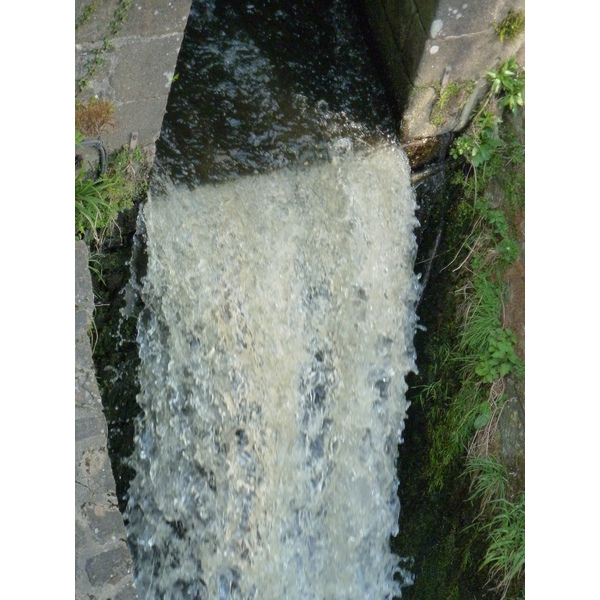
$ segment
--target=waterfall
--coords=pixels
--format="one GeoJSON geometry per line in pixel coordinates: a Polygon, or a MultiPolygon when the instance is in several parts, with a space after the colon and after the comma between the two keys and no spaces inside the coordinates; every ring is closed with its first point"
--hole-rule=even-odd
{"type": "Polygon", "coordinates": [[[349,139],[333,144],[330,161],[297,170],[286,169],[191,189],[165,181],[144,208],[148,264],[142,294],[145,307],[139,322],[141,416],[137,428],[136,476],[130,490],[128,529],[136,560],[140,599],[383,599],[401,595],[400,560],[390,551],[389,538],[398,530],[399,506],[395,461],[407,411],[405,375],[416,367],[412,343],[418,285],[413,273],[415,204],[406,157],[393,143],[353,153],[349,139]]]}
{"type": "Polygon", "coordinates": [[[315,2],[194,0],[178,64],[181,86],[175,83],[157,150],[157,167],[151,195],[140,216],[148,264],[139,290],[144,306],[138,325],[140,404],[132,463],[136,473],[130,488],[126,517],[140,600],[392,600],[411,579],[390,547],[390,537],[398,532],[399,508],[396,460],[407,411],[405,375],[415,368],[413,341],[418,283],[413,271],[415,252],[415,202],[407,159],[394,137],[382,87],[375,79],[350,4],[341,1],[315,2]]]}

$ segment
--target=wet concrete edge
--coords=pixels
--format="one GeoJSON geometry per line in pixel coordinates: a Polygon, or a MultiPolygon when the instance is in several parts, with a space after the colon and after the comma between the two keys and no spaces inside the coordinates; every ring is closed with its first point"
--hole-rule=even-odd
{"type": "Polygon", "coordinates": [[[93,324],[94,298],[88,263],[89,254],[86,244],[76,240],[75,247],[75,495],[75,575],[76,600],[136,600],[138,596],[134,584],[132,559],[127,545],[125,528],[121,514],[118,509],[115,483],[107,450],[107,429],[92,356],[93,324]]]}

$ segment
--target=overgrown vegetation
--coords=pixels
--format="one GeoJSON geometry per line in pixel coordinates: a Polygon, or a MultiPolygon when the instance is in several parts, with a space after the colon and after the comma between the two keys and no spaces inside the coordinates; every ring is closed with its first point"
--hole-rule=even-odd
{"type": "Polygon", "coordinates": [[[75,179],[75,234],[77,238],[84,239],[90,244],[94,244],[97,249],[101,248],[104,238],[112,233],[117,226],[117,220],[120,213],[132,207],[136,199],[141,198],[146,188],[146,174],[147,168],[145,158],[141,149],[137,148],[133,151],[124,148],[110,154],[105,172],[98,177],[97,171],[85,162],[80,154],[77,161],[78,152],[84,151],[81,145],[86,137],[98,136],[104,128],[112,124],[113,107],[109,102],[92,98],[88,103],[76,102],[76,163],[80,162],[75,179]]]}
{"type": "Polygon", "coordinates": [[[76,237],[100,248],[107,235],[111,235],[118,226],[117,220],[120,213],[133,207],[135,200],[141,198],[146,189],[145,172],[145,159],[139,148],[132,152],[122,149],[110,155],[106,172],[98,177],[82,168],[77,174],[75,181],[75,231],[76,237]]]}
{"type": "Polygon", "coordinates": [[[524,213],[524,147],[510,124],[519,107],[524,106],[524,72],[511,58],[496,72],[489,72],[490,90],[478,109],[470,126],[455,142],[451,152],[458,166],[453,182],[461,191],[454,222],[456,237],[463,240],[441,269],[449,274],[455,288],[449,321],[440,333],[433,336],[429,345],[428,370],[423,376],[418,398],[427,416],[426,428],[430,453],[427,467],[429,492],[438,495],[458,473],[471,482],[469,501],[476,506],[477,519],[468,528],[484,537],[485,545],[479,567],[487,573],[489,588],[496,590],[500,597],[519,597],[524,591],[524,492],[522,479],[509,474],[499,455],[498,421],[511,399],[506,393],[507,378],[518,380],[524,378],[524,363],[516,352],[517,337],[504,323],[503,312],[506,300],[505,272],[518,259],[520,252],[516,222],[524,213]]]}

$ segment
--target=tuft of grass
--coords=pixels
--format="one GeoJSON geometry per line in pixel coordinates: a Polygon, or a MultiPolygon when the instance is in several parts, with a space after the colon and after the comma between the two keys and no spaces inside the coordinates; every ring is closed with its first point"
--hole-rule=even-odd
{"type": "Polygon", "coordinates": [[[494,24],[494,30],[499,36],[501,42],[514,39],[525,29],[525,13],[522,11],[515,11],[511,8],[506,16],[500,24],[494,24]]]}
{"type": "Polygon", "coordinates": [[[465,82],[449,82],[444,88],[440,89],[438,98],[431,111],[430,122],[435,125],[439,126],[444,124],[453,110],[459,110],[463,108],[467,101],[475,86],[474,82],[469,81],[465,82]]]}
{"type": "Polygon", "coordinates": [[[477,526],[486,536],[488,543],[484,559],[479,569],[488,569],[489,578],[488,583],[501,593],[502,598],[523,579],[525,560],[525,493],[521,493],[518,500],[514,501],[508,498],[508,474],[506,468],[492,455],[477,457],[470,457],[464,473],[471,477],[471,493],[468,501],[479,504],[480,510],[475,523],[469,527],[477,526]]]}
{"type": "MultiPolygon", "coordinates": [[[[104,236],[115,228],[120,213],[133,207],[134,202],[141,198],[147,187],[145,161],[140,149],[132,152],[122,149],[110,155],[106,172],[98,178],[81,168],[75,179],[75,234],[78,238],[93,241],[98,249],[102,244],[104,236]]],[[[82,139],[78,133],[75,139],[82,139]]]]}
{"type": "Polygon", "coordinates": [[[86,103],[76,101],[75,112],[75,126],[77,131],[81,133],[84,137],[95,137],[99,136],[103,129],[108,126],[114,126],[113,113],[114,115],[114,107],[110,101],[92,98],[86,103]]]}
{"type": "Polygon", "coordinates": [[[493,503],[494,517],[484,525],[488,537],[489,545],[481,569],[488,568],[490,575],[490,581],[496,581],[495,589],[501,592],[501,597],[505,598],[510,589],[523,579],[525,567],[525,493],[523,492],[517,502],[513,502],[504,498],[500,498],[493,503]]]}
{"type": "Polygon", "coordinates": [[[468,499],[472,502],[480,502],[481,514],[489,510],[491,505],[496,499],[506,497],[508,485],[508,475],[506,467],[502,464],[492,455],[485,456],[472,456],[468,459],[465,470],[465,474],[471,478],[471,493],[468,499]]]}

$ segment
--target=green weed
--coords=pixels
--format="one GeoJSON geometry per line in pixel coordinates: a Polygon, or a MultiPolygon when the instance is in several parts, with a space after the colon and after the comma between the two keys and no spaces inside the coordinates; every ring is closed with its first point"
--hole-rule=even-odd
{"type": "Polygon", "coordinates": [[[450,82],[443,88],[439,92],[438,98],[433,107],[431,113],[430,122],[435,125],[443,125],[448,118],[451,107],[452,108],[460,110],[465,104],[475,85],[472,81],[466,82],[450,82]]]}
{"type": "Polygon", "coordinates": [[[456,159],[463,158],[475,168],[490,160],[497,148],[503,144],[497,134],[497,127],[501,120],[490,112],[485,111],[478,117],[473,126],[471,134],[464,134],[457,139],[450,151],[451,156],[456,159]]]}
{"type": "Polygon", "coordinates": [[[514,56],[503,64],[498,72],[488,71],[487,74],[488,79],[491,83],[491,94],[499,97],[499,108],[508,107],[515,115],[519,106],[524,106],[525,86],[525,77],[524,70],[519,67],[514,56]]]}
{"type": "MultiPolygon", "coordinates": [[[[119,35],[125,22],[127,14],[133,4],[131,0],[120,0],[116,8],[111,21],[108,26],[109,35],[104,36],[101,46],[91,51],[89,59],[84,66],[83,75],[75,81],[76,96],[80,94],[88,85],[91,79],[97,74],[98,70],[104,62],[104,54],[113,48],[111,39],[119,35]]],[[[76,25],[76,29],[85,23],[97,9],[99,2],[93,0],[91,4],[85,9],[81,19],[76,25]]]]}

